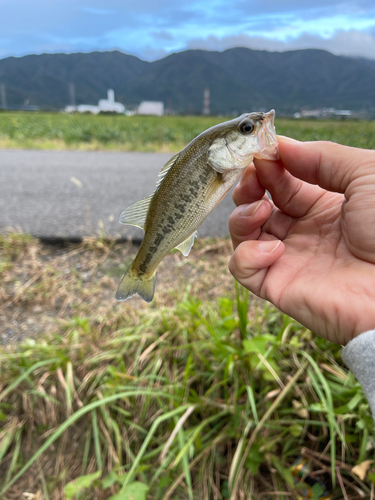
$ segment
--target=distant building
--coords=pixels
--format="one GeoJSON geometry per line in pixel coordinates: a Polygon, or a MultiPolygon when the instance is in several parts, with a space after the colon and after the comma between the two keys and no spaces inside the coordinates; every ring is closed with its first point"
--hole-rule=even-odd
{"type": "Polygon", "coordinates": [[[145,115],[153,115],[160,116],[164,115],[164,103],[159,101],[142,101],[138,108],[138,114],[145,115]]]}
{"type": "Polygon", "coordinates": [[[334,108],[322,108],[318,109],[306,110],[304,108],[299,114],[298,112],[294,114],[294,118],[307,118],[311,117],[320,118],[345,117],[350,117],[354,113],[350,110],[338,110],[334,108]]]}
{"type": "Polygon", "coordinates": [[[88,113],[97,114],[101,112],[109,112],[122,114],[125,113],[125,109],[124,105],[118,102],[115,102],[115,95],[114,90],[110,89],[107,92],[107,99],[100,99],[97,106],[93,105],[83,104],[76,106],[71,105],[65,107],[65,112],[71,112],[88,113]]]}
{"type": "Polygon", "coordinates": [[[98,114],[100,111],[99,106],[91,105],[87,105],[84,104],[76,106],[76,111],[80,113],[87,113],[98,114]]]}
{"type": "Polygon", "coordinates": [[[115,95],[114,90],[110,89],[107,92],[107,99],[105,99],[99,100],[98,106],[100,111],[105,112],[115,112],[121,114],[125,112],[125,108],[123,104],[118,102],[115,102],[115,95]]]}
{"type": "Polygon", "coordinates": [[[338,116],[350,116],[354,113],[350,110],[336,110],[334,114],[338,116]]]}

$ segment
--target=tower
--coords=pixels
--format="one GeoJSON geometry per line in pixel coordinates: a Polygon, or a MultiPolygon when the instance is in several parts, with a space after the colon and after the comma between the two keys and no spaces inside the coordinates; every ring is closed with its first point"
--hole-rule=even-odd
{"type": "Polygon", "coordinates": [[[70,82],[69,87],[70,105],[73,106],[75,106],[75,84],[70,82]]]}
{"type": "Polygon", "coordinates": [[[115,96],[114,91],[113,89],[108,89],[107,94],[107,98],[109,103],[114,104],[115,100],[115,96]]]}
{"type": "Polygon", "coordinates": [[[7,108],[6,97],[6,93],[5,84],[0,83],[0,89],[1,107],[2,109],[6,109],[7,108]]]}
{"type": "Polygon", "coordinates": [[[207,86],[204,91],[203,111],[204,116],[205,115],[209,115],[210,113],[210,90],[208,86],[207,86]]]}

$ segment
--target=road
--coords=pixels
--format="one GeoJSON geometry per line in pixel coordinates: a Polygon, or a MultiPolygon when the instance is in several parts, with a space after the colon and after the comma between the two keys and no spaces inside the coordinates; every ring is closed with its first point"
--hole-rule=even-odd
{"type": "MultiPolygon", "coordinates": [[[[142,239],[143,231],[135,227],[118,224],[119,215],[126,206],[153,192],[161,168],[172,154],[156,153],[54,151],[16,150],[0,150],[0,230],[7,228],[19,229],[38,237],[47,238],[79,238],[96,234],[103,230],[106,235],[118,238],[138,240],[142,239]]],[[[228,218],[234,207],[231,195],[229,194],[206,220],[199,230],[199,236],[224,236],[228,234],[228,218]]]]}

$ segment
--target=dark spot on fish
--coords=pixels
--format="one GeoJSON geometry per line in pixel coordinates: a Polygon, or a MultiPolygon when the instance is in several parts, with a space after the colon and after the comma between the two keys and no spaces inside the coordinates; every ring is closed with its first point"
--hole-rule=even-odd
{"type": "Polygon", "coordinates": [[[170,224],[173,225],[174,225],[175,221],[174,219],[170,214],[167,219],[170,224]]]}
{"type": "Polygon", "coordinates": [[[143,261],[139,266],[138,270],[142,272],[140,273],[146,273],[147,271],[147,266],[148,264],[151,260],[156,249],[157,248],[153,247],[152,248],[146,255],[143,261]]]}
{"type": "Polygon", "coordinates": [[[175,205],[174,205],[177,210],[182,213],[186,212],[185,211],[185,206],[183,204],[179,204],[175,203],[175,205]]]}
{"type": "Polygon", "coordinates": [[[154,245],[157,246],[161,243],[164,238],[164,235],[159,233],[158,233],[155,239],[154,240],[154,245]]]}

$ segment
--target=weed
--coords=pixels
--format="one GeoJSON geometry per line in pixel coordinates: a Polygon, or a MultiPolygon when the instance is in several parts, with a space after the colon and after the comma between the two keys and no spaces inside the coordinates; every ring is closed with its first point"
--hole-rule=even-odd
{"type": "MultiPolygon", "coordinates": [[[[222,117],[180,116],[147,117],[143,116],[115,116],[67,115],[59,113],[14,113],[6,112],[1,114],[0,129],[0,147],[5,148],[50,149],[72,149],[95,150],[100,149],[130,151],[178,151],[204,130],[226,119],[222,117]]],[[[371,149],[375,147],[375,122],[331,120],[295,120],[276,117],[277,133],[301,140],[329,140],[343,144],[371,149]]]]}
{"type": "Polygon", "coordinates": [[[3,348],[0,354],[0,496],[7,500],[29,492],[51,499],[75,498],[204,499],[293,497],[295,490],[289,468],[300,456],[306,457],[317,474],[329,474],[333,480],[334,498],[341,498],[343,490],[348,498],[371,498],[371,479],[360,480],[350,469],[356,462],[373,458],[373,421],[361,388],[352,375],[342,366],[339,347],[317,338],[292,319],[258,300],[233,283],[225,268],[230,252],[229,242],[219,241],[198,245],[184,265],[178,254],[169,255],[160,271],[168,284],[169,266],[173,266],[173,281],[157,297],[157,307],[133,307],[136,302],[115,305],[113,297],[117,282],[97,275],[134,250],[109,242],[92,240],[62,248],[51,248],[31,239],[26,246],[21,236],[8,234],[7,250],[1,256],[11,262],[12,270],[3,270],[11,303],[1,312],[6,315],[21,307],[31,315],[37,305],[45,313],[52,307],[56,318],[47,322],[49,333],[38,332],[34,339],[3,348]],[[39,276],[27,300],[17,295],[13,287],[12,273],[24,280],[39,276]],[[228,292],[208,296],[221,265],[224,278],[220,289],[228,292]],[[197,285],[194,272],[202,263],[202,256],[206,256],[203,284],[197,285]],[[76,269],[65,281],[55,268],[76,269]],[[82,284],[81,270],[91,269],[92,279],[82,284]],[[181,289],[179,278],[185,283],[190,272],[194,280],[181,289]],[[49,265],[49,273],[39,272],[49,265]],[[90,305],[80,298],[89,297],[90,305]],[[223,264],[211,266],[213,261],[223,264]]]}

